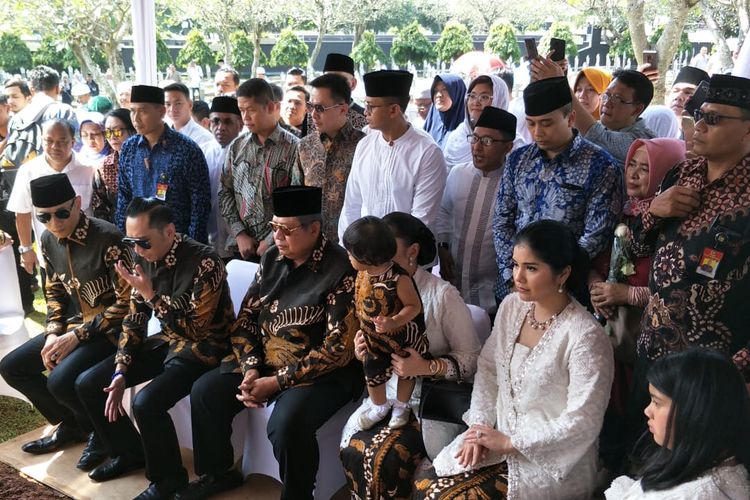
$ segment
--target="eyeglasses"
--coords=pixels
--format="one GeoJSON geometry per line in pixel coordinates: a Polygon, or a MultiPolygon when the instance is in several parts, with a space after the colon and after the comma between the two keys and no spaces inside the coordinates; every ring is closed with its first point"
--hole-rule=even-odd
{"type": "Polygon", "coordinates": [[[141,248],[146,249],[151,249],[151,244],[149,240],[144,238],[140,238],[124,237],[122,240],[123,243],[133,248],[137,245],[141,248]]]}
{"type": "Polygon", "coordinates": [[[637,103],[638,101],[634,100],[632,101],[628,101],[624,100],[624,98],[620,96],[615,94],[615,95],[605,92],[605,93],[601,94],[601,99],[602,103],[610,102],[615,105],[632,105],[637,103]]]}
{"type": "Polygon", "coordinates": [[[330,106],[324,106],[321,104],[316,104],[308,102],[307,104],[307,108],[310,113],[314,112],[318,114],[322,114],[326,111],[333,108],[338,107],[342,105],[342,103],[338,103],[330,106]]]}
{"type": "Polygon", "coordinates": [[[69,218],[71,214],[71,211],[76,200],[73,201],[68,209],[59,209],[52,213],[50,212],[40,212],[36,213],[37,220],[43,224],[49,223],[53,215],[59,220],[65,220],[69,218]]]}
{"type": "Polygon", "coordinates": [[[122,138],[125,134],[125,129],[118,128],[114,128],[112,129],[107,129],[104,131],[104,135],[107,140],[109,140],[113,138],[118,138],[116,139],[122,138]]]}
{"type": "Polygon", "coordinates": [[[60,140],[56,141],[52,140],[44,139],[44,147],[48,149],[54,147],[64,148],[68,147],[72,145],[72,141],[70,140],[60,140]]]}
{"type": "Polygon", "coordinates": [[[738,120],[745,121],[749,119],[742,117],[737,117],[722,115],[716,113],[708,112],[704,112],[698,108],[694,112],[694,118],[696,123],[702,120],[706,125],[711,126],[715,126],[719,124],[723,119],[732,120],[738,120]]]}
{"type": "Polygon", "coordinates": [[[301,224],[291,228],[283,224],[273,222],[269,222],[268,224],[274,233],[280,230],[286,237],[290,236],[293,232],[299,229],[304,226],[301,224]]]}
{"type": "Polygon", "coordinates": [[[485,105],[491,103],[493,96],[486,94],[480,94],[470,93],[466,96],[468,101],[479,101],[480,104],[485,105]]]}
{"type": "Polygon", "coordinates": [[[371,113],[373,109],[389,106],[396,103],[390,103],[378,105],[374,105],[367,103],[365,103],[365,107],[364,108],[366,113],[371,113]]]}
{"type": "Polygon", "coordinates": [[[474,134],[467,135],[467,139],[470,144],[475,144],[479,142],[486,147],[492,146],[494,143],[499,142],[503,143],[514,142],[509,140],[496,139],[488,136],[484,136],[480,137],[474,134]]]}

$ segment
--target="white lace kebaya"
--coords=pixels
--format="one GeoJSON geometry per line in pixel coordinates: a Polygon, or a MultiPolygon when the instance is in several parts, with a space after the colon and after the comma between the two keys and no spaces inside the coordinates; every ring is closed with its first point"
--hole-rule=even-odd
{"type": "MultiPolygon", "coordinates": [[[[595,488],[597,465],[597,440],[609,398],[613,375],[613,354],[611,345],[602,328],[575,299],[563,310],[523,361],[514,364],[513,376],[511,370],[513,353],[525,354],[514,346],[531,303],[524,303],[515,293],[506,297],[499,308],[493,331],[480,354],[471,405],[463,418],[468,425],[483,424],[493,427],[508,435],[517,453],[506,456],[490,452],[477,468],[508,461],[508,499],[548,499],[590,498],[595,488]]],[[[454,458],[462,444],[465,434],[461,434],[437,456],[433,464],[439,477],[470,471],[454,458]]]]}

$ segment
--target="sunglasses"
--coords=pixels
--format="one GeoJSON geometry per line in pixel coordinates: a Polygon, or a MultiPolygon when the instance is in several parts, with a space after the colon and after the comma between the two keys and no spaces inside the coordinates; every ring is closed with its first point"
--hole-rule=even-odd
{"type": "Polygon", "coordinates": [[[44,224],[49,223],[53,215],[59,220],[65,220],[69,218],[71,214],[71,211],[76,200],[73,201],[68,209],[59,209],[52,213],[50,212],[46,212],[36,213],[36,217],[38,221],[44,224]]]}
{"type": "Polygon", "coordinates": [[[716,113],[710,112],[704,112],[697,108],[694,112],[694,118],[696,123],[702,120],[706,125],[711,126],[715,126],[719,124],[722,120],[735,120],[746,121],[746,119],[742,117],[738,117],[722,115],[716,113]]]}
{"type": "Polygon", "coordinates": [[[124,136],[124,130],[122,129],[107,129],[104,131],[104,135],[106,139],[118,138],[118,139],[124,136]]]}
{"type": "Polygon", "coordinates": [[[342,105],[342,103],[335,104],[330,106],[324,106],[321,104],[315,104],[308,102],[307,104],[307,108],[310,113],[314,112],[318,114],[322,114],[326,111],[330,109],[338,107],[342,105]]]}
{"type": "Polygon", "coordinates": [[[279,230],[287,237],[291,235],[295,231],[304,226],[300,225],[291,228],[284,225],[273,222],[268,222],[269,225],[274,233],[279,230]]]}
{"type": "Polygon", "coordinates": [[[151,249],[151,244],[149,240],[144,238],[140,238],[124,237],[122,240],[123,243],[133,248],[137,245],[141,248],[146,249],[151,249]]]}

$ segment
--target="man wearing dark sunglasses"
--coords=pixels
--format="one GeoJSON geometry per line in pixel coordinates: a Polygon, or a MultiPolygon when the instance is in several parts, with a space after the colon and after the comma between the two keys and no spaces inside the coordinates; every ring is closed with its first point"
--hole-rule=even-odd
{"type": "Polygon", "coordinates": [[[91,471],[88,477],[97,482],[110,480],[145,464],[150,486],[136,498],[140,500],[168,498],[187,485],[187,473],[181,463],[179,443],[168,410],[190,392],[194,381],[217,365],[229,351],[229,327],[235,318],[223,263],[210,247],[176,232],[173,210],[164,202],[156,199],[134,198],[126,212],[127,238],[122,239],[136,254],[134,268],[123,261],[116,266],[119,276],[133,287],[129,314],[125,317],[118,351],[81,376],[77,383],[77,389],[97,431],[109,445],[113,459],[91,471]],[[150,380],[149,384],[134,397],[133,408],[140,435],[124,411],[122,401],[124,390],[150,380]],[[153,314],[158,320],[162,332],[147,338],[147,324],[153,314]]]}
{"type": "Polygon", "coordinates": [[[629,401],[631,429],[629,434],[633,442],[645,427],[642,410],[648,403],[646,372],[652,362],[673,352],[696,347],[712,348],[732,358],[746,380],[750,382],[750,336],[747,298],[750,294],[750,274],[747,269],[750,258],[750,79],[735,76],[714,74],[710,80],[706,99],[696,117],[693,152],[697,155],[677,165],[667,173],[659,192],[642,218],[642,229],[634,234],[639,248],[653,252],[649,283],[650,297],[643,315],[633,382],[633,392],[629,401]]]}
{"type": "Polygon", "coordinates": [[[116,262],[131,262],[130,251],[121,241],[122,235],[115,226],[105,221],[87,217],[80,209],[81,197],[76,194],[66,174],[54,174],[35,179],[30,184],[35,217],[46,229],[40,241],[48,275],[45,293],[48,310],[44,334],[30,340],[6,356],[0,363],[0,373],[9,384],[25,395],[51,424],[60,424],[50,436],[24,444],[22,448],[26,453],[39,454],[54,452],[70,443],[89,440],[77,466],[81,470],[91,470],[106,458],[107,452],[104,444],[93,431],[91,422],[75,391],[74,382],[81,373],[114,353],[121,330],[122,321],[128,309],[131,289],[129,284],[116,273],[116,262]],[[80,312],[70,317],[70,309],[80,312]],[[42,373],[46,370],[50,371],[47,377],[42,373]]]}

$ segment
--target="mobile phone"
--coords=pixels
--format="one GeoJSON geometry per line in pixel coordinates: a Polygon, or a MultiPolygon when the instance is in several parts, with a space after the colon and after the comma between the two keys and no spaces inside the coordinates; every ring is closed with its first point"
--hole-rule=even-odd
{"type": "Polygon", "coordinates": [[[685,104],[684,108],[684,112],[689,114],[689,116],[693,116],[696,110],[700,109],[706,98],[708,92],[709,82],[703,79],[699,84],[694,93],[688,100],[685,104]]]}
{"type": "Polygon", "coordinates": [[[643,63],[651,66],[651,69],[658,70],[658,52],[654,50],[643,50],[643,63]]]}
{"type": "Polygon", "coordinates": [[[523,41],[525,42],[527,56],[529,60],[532,60],[538,58],[538,52],[536,43],[535,39],[531,38],[527,38],[523,41]]]}
{"type": "Polygon", "coordinates": [[[558,62],[563,60],[566,56],[566,44],[565,40],[557,38],[551,38],[550,43],[550,49],[552,53],[550,57],[552,61],[558,62]]]}

